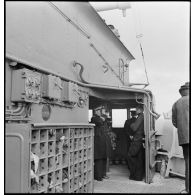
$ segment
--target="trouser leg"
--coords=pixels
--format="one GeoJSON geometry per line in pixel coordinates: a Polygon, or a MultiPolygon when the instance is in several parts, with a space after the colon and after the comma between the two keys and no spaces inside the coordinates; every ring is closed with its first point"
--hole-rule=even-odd
{"type": "Polygon", "coordinates": [[[98,180],[102,179],[103,175],[103,160],[101,159],[95,159],[94,162],[94,179],[98,180]]]}
{"type": "Polygon", "coordinates": [[[126,163],[129,170],[130,170],[129,161],[128,151],[130,146],[129,142],[128,144],[127,142],[127,146],[128,150],[127,148],[126,159],[126,163]]]}
{"type": "Polygon", "coordinates": [[[128,160],[130,173],[130,179],[134,179],[135,178],[135,174],[136,162],[136,157],[132,156],[129,156],[128,160]]]}
{"type": "Polygon", "coordinates": [[[141,181],[143,179],[144,173],[144,158],[145,158],[144,156],[143,147],[141,147],[136,157],[135,172],[135,180],[141,181]]]}
{"type": "Polygon", "coordinates": [[[129,157],[128,155],[126,159],[127,163],[127,166],[130,172],[130,162],[129,157]]]}
{"type": "Polygon", "coordinates": [[[142,142],[140,141],[135,141],[131,143],[130,148],[128,153],[129,157],[128,159],[129,159],[130,176],[130,179],[141,180],[142,180],[143,168],[143,159],[142,152],[143,154],[142,148],[143,150],[142,142]]]}
{"type": "Polygon", "coordinates": [[[106,171],[107,172],[109,172],[109,158],[107,158],[106,171]]]}
{"type": "Polygon", "coordinates": [[[187,192],[189,192],[189,144],[184,144],[183,146],[182,144],[184,158],[185,162],[185,187],[187,192]]]}
{"type": "Polygon", "coordinates": [[[102,159],[102,176],[106,176],[106,171],[107,159],[105,158],[106,159],[102,159]]]}

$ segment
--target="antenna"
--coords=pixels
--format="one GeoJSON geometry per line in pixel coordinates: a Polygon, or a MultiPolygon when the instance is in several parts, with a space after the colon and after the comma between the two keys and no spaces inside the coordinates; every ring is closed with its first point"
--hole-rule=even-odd
{"type": "MultiPolygon", "coordinates": [[[[143,34],[142,33],[138,33],[138,31],[136,26],[135,24],[136,37],[139,43],[140,48],[143,61],[145,72],[147,81],[147,85],[144,86],[144,88],[149,85],[148,72],[147,74],[146,64],[144,56],[143,47],[142,49],[141,39],[143,36],[143,34]]],[[[139,29],[141,29],[141,25],[140,18],[138,15],[139,19],[139,29]]],[[[136,19],[136,14],[134,12],[134,17],[136,22],[138,22],[137,17],[136,19]]]]}
{"type": "MultiPolygon", "coordinates": [[[[144,55],[141,43],[140,41],[140,47],[142,55],[144,65],[145,71],[147,82],[148,86],[149,85],[148,76],[145,62],[144,55]]],[[[144,86],[144,88],[145,88],[145,87],[144,86]]]]}

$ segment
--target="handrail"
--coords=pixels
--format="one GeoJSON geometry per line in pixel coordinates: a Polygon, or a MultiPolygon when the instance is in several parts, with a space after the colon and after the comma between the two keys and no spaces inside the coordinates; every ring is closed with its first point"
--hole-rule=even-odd
{"type": "Polygon", "coordinates": [[[54,127],[59,126],[95,126],[95,124],[89,123],[33,123],[32,125],[35,127],[42,127],[47,126],[51,127],[56,126],[54,127]]]}

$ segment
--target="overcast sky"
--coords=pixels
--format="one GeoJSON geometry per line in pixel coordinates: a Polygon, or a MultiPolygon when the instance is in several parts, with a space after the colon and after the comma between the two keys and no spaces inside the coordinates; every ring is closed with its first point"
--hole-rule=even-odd
{"type": "Polygon", "coordinates": [[[190,2],[166,2],[130,2],[132,7],[126,11],[126,17],[123,17],[121,10],[114,10],[99,12],[100,16],[105,19],[107,24],[113,24],[118,30],[121,37],[120,39],[131,53],[135,56],[136,60],[130,63],[130,82],[142,82],[146,81],[144,66],[139,45],[139,41],[141,42],[143,48],[146,66],[150,85],[146,88],[151,89],[156,99],[156,110],[161,113],[163,112],[167,112],[171,109],[172,105],[180,96],[178,92],[180,86],[189,80],[189,44],[190,2]],[[140,41],[136,38],[136,34],[143,34],[143,36],[140,41]]]}

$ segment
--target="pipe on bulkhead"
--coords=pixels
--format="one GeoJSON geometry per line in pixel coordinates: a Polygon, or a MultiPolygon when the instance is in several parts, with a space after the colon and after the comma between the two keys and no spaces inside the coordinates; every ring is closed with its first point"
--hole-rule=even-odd
{"type": "Polygon", "coordinates": [[[82,82],[87,84],[90,82],[88,82],[84,79],[82,75],[84,70],[84,66],[81,64],[75,61],[73,63],[73,67],[77,67],[75,66],[79,65],[81,69],[80,68],[79,75],[82,82]]]}
{"type": "Polygon", "coordinates": [[[22,114],[24,110],[24,105],[22,103],[18,103],[18,105],[16,109],[6,109],[6,113],[7,115],[18,116],[22,114]]]}

